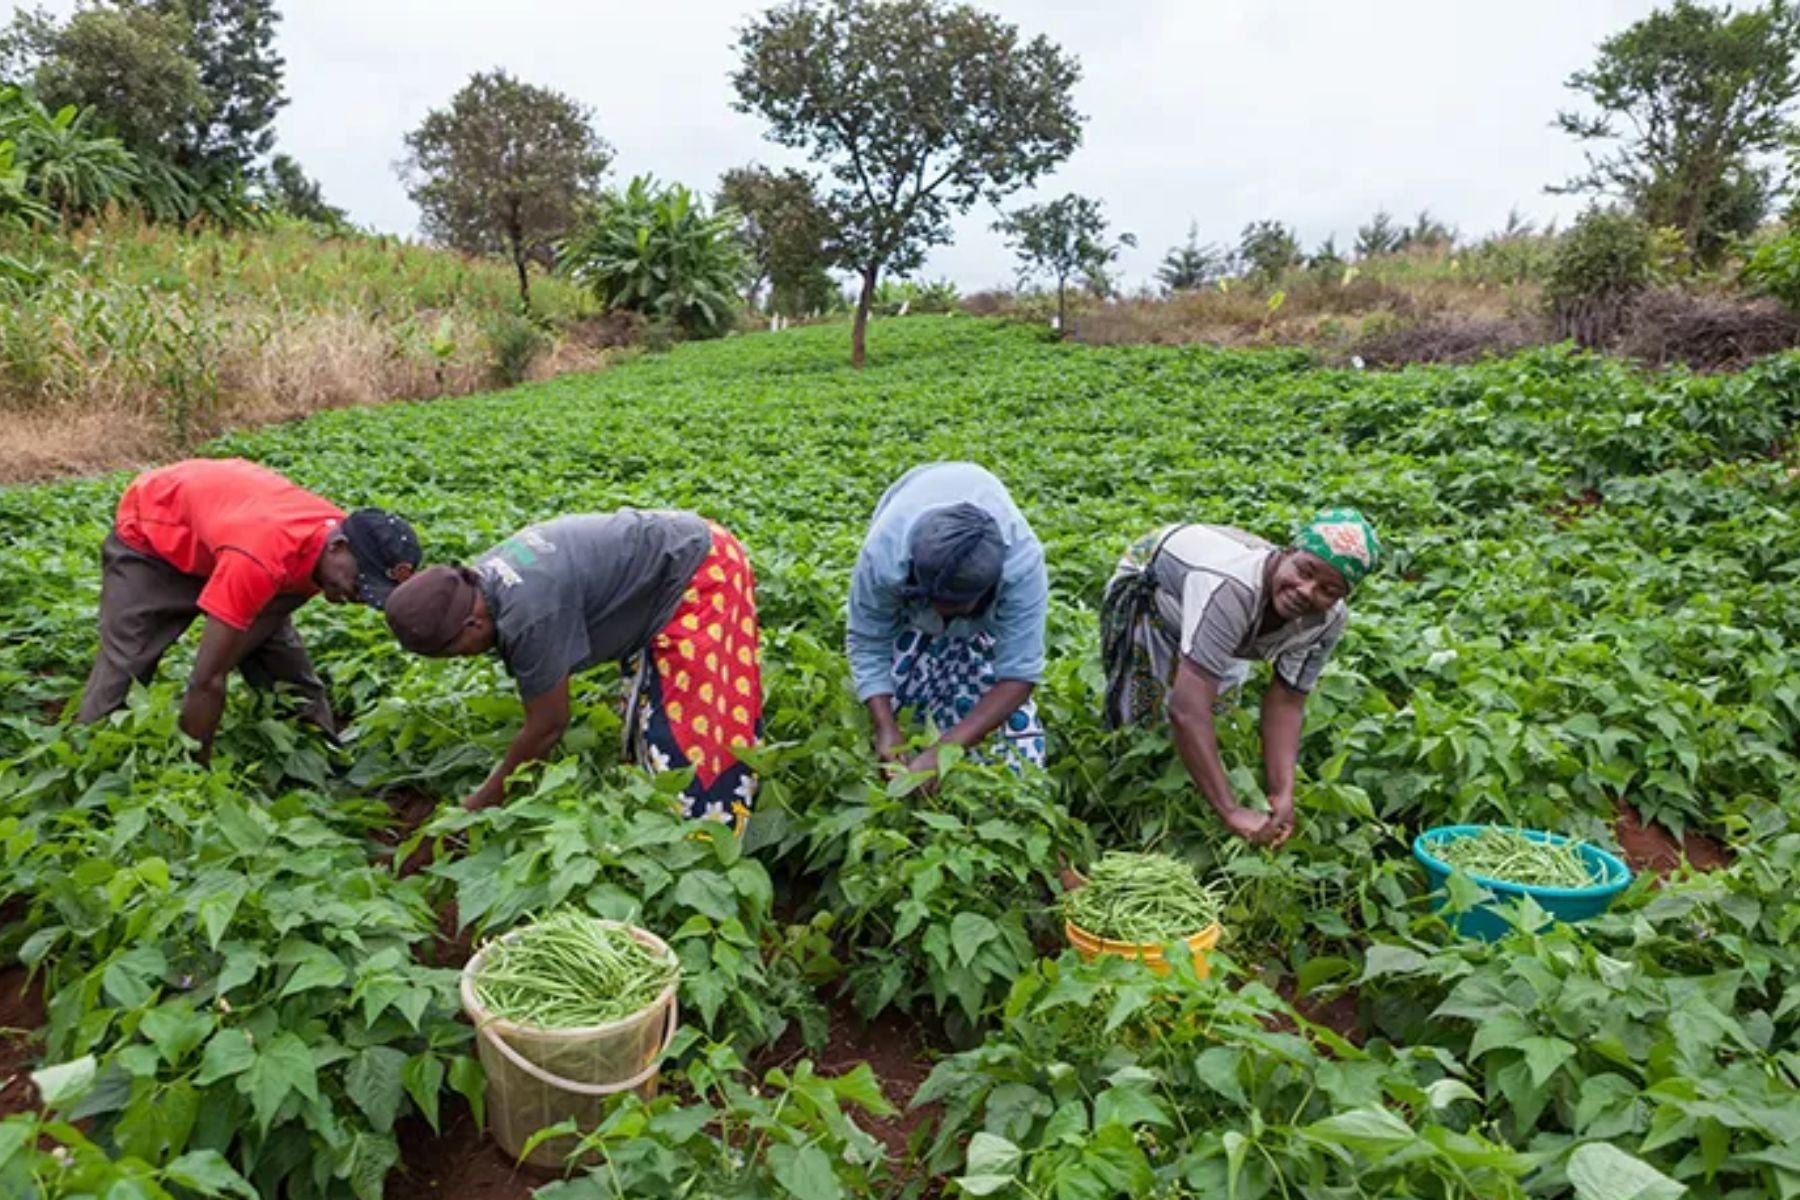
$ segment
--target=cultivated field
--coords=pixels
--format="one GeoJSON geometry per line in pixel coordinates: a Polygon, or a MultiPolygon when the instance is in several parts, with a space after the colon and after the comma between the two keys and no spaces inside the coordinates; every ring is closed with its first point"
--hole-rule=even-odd
{"type": "MultiPolygon", "coordinates": [[[[693,507],[736,531],[758,569],[768,692],[765,785],[745,842],[667,816],[652,784],[617,766],[616,671],[581,678],[565,750],[502,811],[451,815],[516,727],[518,703],[497,662],[405,656],[375,613],[308,604],[297,621],[350,726],[333,749],[235,685],[212,770],[192,764],[174,732],[188,643],[126,714],[88,731],[62,718],[93,653],[99,547],[125,476],[0,491],[9,558],[0,599],[0,948],[25,964],[0,976],[1,1192],[63,1194],[501,1195],[527,1190],[472,1139],[481,1081],[454,988],[470,943],[564,900],[658,930],[682,955],[684,1035],[654,1103],[622,1109],[600,1139],[608,1159],[540,1195],[879,1196],[915,1191],[1010,1197],[1708,1197],[1753,1200],[1800,1195],[1800,674],[1800,494],[1787,433],[1800,409],[1800,357],[1774,357],[1732,377],[1640,373],[1615,361],[1548,349],[1475,366],[1386,373],[1317,369],[1300,351],[1055,345],[1020,327],[956,316],[876,323],[867,370],[848,370],[841,325],[717,341],[492,395],[332,412],[212,443],[205,453],[254,457],[346,506],[389,505],[416,523],[429,561],[462,558],[547,515],[628,505],[693,507]],[[1353,596],[1351,629],[1308,708],[1297,836],[1275,853],[1226,839],[1159,732],[1104,733],[1096,613],[1100,590],[1127,541],[1172,519],[1230,523],[1276,538],[1326,504],[1357,504],[1378,524],[1393,560],[1353,596]],[[841,648],[848,574],[874,501],[904,468],[933,459],[977,459],[1003,477],[1046,545],[1052,584],[1046,778],[958,766],[935,795],[903,794],[875,771],[841,648]],[[1457,939],[1431,911],[1410,838],[1425,827],[1466,820],[1526,824],[1625,848],[1640,873],[1605,919],[1482,943],[1457,939]],[[1229,886],[1226,941],[1210,980],[1058,955],[1057,860],[1152,844],[1229,886]],[[441,842],[437,865],[404,877],[392,865],[421,837],[441,842]]],[[[1256,795],[1255,679],[1221,732],[1236,787],[1256,795]]]]}

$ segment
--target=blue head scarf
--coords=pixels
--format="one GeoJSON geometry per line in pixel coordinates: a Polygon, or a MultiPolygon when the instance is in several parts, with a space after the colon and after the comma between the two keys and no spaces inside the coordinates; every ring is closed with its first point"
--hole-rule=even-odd
{"type": "Polygon", "coordinates": [[[974,504],[964,502],[931,511],[914,526],[910,536],[911,576],[902,589],[902,597],[913,604],[922,601],[962,607],[982,604],[997,587],[1001,579],[1005,556],[1005,543],[997,520],[974,504]]]}

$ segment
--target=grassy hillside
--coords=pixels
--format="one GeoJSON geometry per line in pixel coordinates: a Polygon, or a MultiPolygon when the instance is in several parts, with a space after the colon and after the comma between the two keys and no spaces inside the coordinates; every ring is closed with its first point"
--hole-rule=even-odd
{"type": "Polygon", "coordinates": [[[543,333],[516,318],[517,290],[510,267],[386,238],[326,236],[295,222],[262,232],[181,231],[119,217],[63,233],[0,232],[0,482],[163,458],[226,428],[298,416],[322,408],[449,394],[598,363],[605,331],[591,320],[593,307],[562,279],[536,278],[533,294],[543,333]]]}

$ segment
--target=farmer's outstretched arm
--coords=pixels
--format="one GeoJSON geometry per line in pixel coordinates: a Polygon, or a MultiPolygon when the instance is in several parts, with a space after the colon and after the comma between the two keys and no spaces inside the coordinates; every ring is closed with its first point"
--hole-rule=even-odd
{"type": "Polygon", "coordinates": [[[940,740],[960,746],[966,749],[977,744],[1002,725],[1011,714],[1030,699],[1034,688],[1032,683],[1017,679],[1001,679],[992,686],[956,725],[944,732],[940,740]]]}
{"type": "Polygon", "coordinates": [[[503,759],[477,791],[465,801],[465,808],[478,809],[494,806],[503,800],[506,781],[523,765],[542,759],[555,747],[569,723],[570,715],[568,677],[564,676],[560,682],[547,691],[524,702],[525,718],[522,727],[512,740],[503,759]]]}
{"type": "Polygon", "coordinates": [[[229,674],[252,648],[249,631],[237,629],[215,617],[208,616],[205,621],[194,667],[183,702],[179,720],[181,730],[200,744],[198,757],[203,763],[209,760],[212,743],[225,702],[229,674]]]}
{"type": "Polygon", "coordinates": [[[1261,705],[1261,734],[1268,797],[1273,821],[1282,829],[1276,840],[1283,840],[1292,829],[1294,820],[1294,780],[1304,720],[1306,693],[1289,687],[1278,678],[1272,678],[1261,705]]]}
{"type": "Polygon", "coordinates": [[[1259,841],[1267,823],[1264,815],[1242,808],[1236,801],[1219,754],[1213,709],[1218,693],[1218,681],[1183,658],[1167,703],[1172,733],[1178,752],[1196,785],[1233,834],[1259,841]]]}

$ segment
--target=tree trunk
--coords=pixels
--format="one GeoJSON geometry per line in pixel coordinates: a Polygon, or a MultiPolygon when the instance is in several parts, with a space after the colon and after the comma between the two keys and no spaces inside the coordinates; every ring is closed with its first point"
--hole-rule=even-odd
{"type": "Polygon", "coordinates": [[[852,367],[859,369],[865,364],[866,330],[879,270],[879,266],[868,266],[862,270],[862,285],[853,324],[852,355],[852,367]]]}
{"type": "Polygon", "coordinates": [[[523,313],[530,314],[530,308],[529,285],[526,256],[523,252],[522,247],[515,243],[513,254],[517,275],[523,313]]]}
{"type": "Polygon", "coordinates": [[[1067,336],[1066,309],[1066,277],[1059,277],[1057,287],[1057,333],[1059,341],[1067,336]]]}
{"type": "Polygon", "coordinates": [[[517,274],[522,310],[525,315],[530,315],[530,305],[527,255],[523,229],[519,213],[519,201],[515,198],[511,203],[506,228],[506,235],[517,274]]]}

